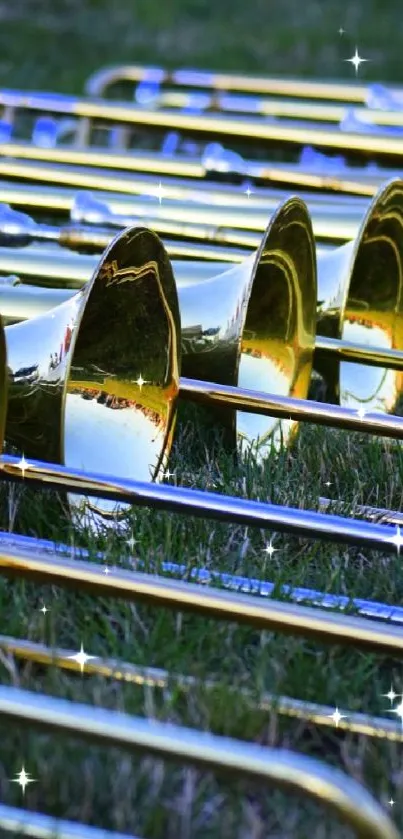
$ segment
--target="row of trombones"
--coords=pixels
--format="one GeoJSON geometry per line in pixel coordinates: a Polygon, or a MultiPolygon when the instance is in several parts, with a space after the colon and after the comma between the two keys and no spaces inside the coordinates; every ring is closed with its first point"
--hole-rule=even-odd
{"type": "MultiPolygon", "coordinates": [[[[403,149],[401,138],[386,132],[401,125],[397,110],[377,110],[376,96],[399,98],[399,91],[371,91],[372,100],[360,87],[288,82],[135,68],[111,68],[93,76],[86,88],[92,99],[1,91],[0,181],[0,316],[0,440],[11,448],[0,460],[1,478],[61,492],[75,526],[123,526],[128,505],[139,505],[396,553],[400,546],[400,514],[389,512],[377,523],[165,485],[162,481],[172,446],[179,398],[204,406],[198,422],[213,421],[229,449],[262,461],[282,445],[291,445],[301,421],[403,439],[403,419],[399,414],[403,366],[403,183],[397,170],[325,163],[326,174],[302,164],[261,163],[224,149],[216,140],[238,136],[249,143],[274,142],[353,152],[358,156],[396,162],[403,149]],[[371,106],[355,116],[383,134],[335,128],[345,102],[371,106]],[[164,132],[160,151],[131,148],[135,125],[164,132]],[[103,101],[109,86],[123,80],[138,83],[134,104],[103,101]],[[15,139],[21,113],[39,113],[30,141],[15,139]],[[296,198],[273,188],[273,184],[314,190],[296,198]],[[324,100],[313,109],[297,98],[324,100]],[[186,146],[180,135],[188,130],[195,140],[186,146]],[[92,144],[92,133],[98,131],[104,146],[92,144]],[[200,153],[199,136],[211,140],[200,153]],[[260,118],[270,115],[281,118],[272,124],[260,118]],[[294,99],[267,101],[270,94],[294,99]],[[199,88],[198,106],[190,89],[199,88]]],[[[363,649],[401,655],[403,612],[386,604],[357,601],[357,617],[343,613],[348,604],[329,594],[286,587],[291,604],[265,596],[262,585],[213,572],[192,582],[118,569],[105,576],[83,550],[0,532],[0,567],[5,575],[179,610],[363,649]],[[227,591],[197,585],[218,580],[227,591]]],[[[303,792],[331,807],[364,839],[399,839],[399,833],[386,812],[361,785],[319,761],[281,750],[265,748],[0,686],[0,717],[68,734],[79,731],[83,738],[261,779],[303,792]]],[[[169,683],[170,673],[97,659],[86,666],[88,672],[161,688],[169,683]]],[[[69,654],[1,635],[0,649],[22,660],[77,670],[69,654]]],[[[285,697],[266,697],[259,706],[321,725],[331,725],[331,710],[285,697]]],[[[28,825],[32,835],[51,835],[55,823],[45,815],[1,806],[0,825],[14,831],[28,825]]],[[[393,721],[350,714],[342,729],[402,741],[401,731],[393,721]]],[[[82,839],[95,839],[93,828],[78,825],[82,839]]],[[[194,682],[182,675],[177,684],[186,693],[194,682]]],[[[67,835],[72,826],[59,820],[58,829],[67,835]]]]}

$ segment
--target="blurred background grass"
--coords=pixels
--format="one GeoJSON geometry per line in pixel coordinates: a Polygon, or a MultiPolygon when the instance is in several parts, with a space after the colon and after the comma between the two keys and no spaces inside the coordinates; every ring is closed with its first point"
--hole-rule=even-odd
{"type": "Polygon", "coordinates": [[[355,79],[354,68],[343,60],[351,57],[357,44],[361,56],[371,60],[358,70],[361,79],[401,81],[403,76],[400,29],[402,7],[399,0],[353,0],[349,2],[301,0],[219,0],[215,3],[204,0],[101,0],[4,0],[0,5],[0,84],[30,88],[40,86],[65,91],[79,92],[87,75],[103,64],[126,62],[161,64],[168,67],[185,66],[248,72],[355,79]]]}
{"type": "MultiPolygon", "coordinates": [[[[96,677],[82,677],[25,664],[0,648],[0,674],[2,682],[203,728],[262,743],[293,748],[327,760],[367,785],[403,826],[402,746],[371,741],[258,712],[229,690],[229,685],[251,688],[257,703],[266,690],[380,715],[389,703],[381,697],[391,687],[403,691],[400,662],[280,637],[133,606],[62,593],[56,589],[0,580],[1,632],[77,651],[83,642],[86,652],[195,675],[201,683],[185,698],[175,690],[163,693],[96,677]],[[212,695],[203,688],[203,681],[214,676],[222,681],[220,690],[212,695]],[[39,611],[44,602],[50,611],[45,616],[39,611]]],[[[373,0],[349,3],[258,0],[217,0],[216,4],[202,0],[18,0],[0,3],[0,86],[81,93],[86,77],[102,65],[124,62],[298,76],[355,79],[354,67],[344,61],[356,51],[370,62],[360,66],[358,79],[402,82],[401,33],[401,2],[373,0]]],[[[1,752],[0,779],[3,802],[154,839],[219,839],[348,839],[350,832],[304,800],[216,779],[212,775],[145,759],[130,760],[119,751],[91,748],[7,726],[0,721],[1,752]],[[23,796],[19,787],[10,782],[22,765],[36,779],[23,796]]],[[[276,552],[269,561],[264,551],[266,536],[239,528],[142,511],[132,514],[137,556],[153,570],[163,558],[267,579],[402,604],[403,582],[400,559],[320,545],[303,540],[275,537],[276,552]]],[[[170,467],[177,482],[237,494],[244,480],[249,496],[314,508],[320,494],[357,502],[400,508],[403,462],[399,446],[321,429],[304,428],[295,449],[272,458],[262,474],[257,468],[230,465],[218,448],[194,470],[188,456],[199,439],[192,428],[182,432],[170,467]]],[[[1,527],[68,541],[74,536],[43,495],[2,488],[1,527]]],[[[110,563],[132,567],[127,548],[116,538],[107,545],[110,563]]]]}

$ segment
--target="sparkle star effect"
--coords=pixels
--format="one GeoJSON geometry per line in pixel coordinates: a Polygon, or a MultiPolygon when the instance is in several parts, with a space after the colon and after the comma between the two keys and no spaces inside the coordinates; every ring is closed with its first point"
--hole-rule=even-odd
{"type": "Polygon", "coordinates": [[[336,706],[335,712],[334,710],[333,714],[329,715],[329,718],[333,720],[337,728],[341,720],[348,718],[344,715],[340,714],[339,710],[336,706]]]}
{"type": "Polygon", "coordinates": [[[25,794],[25,789],[28,784],[36,781],[37,779],[31,778],[29,774],[25,772],[25,768],[23,765],[21,771],[17,774],[15,778],[11,779],[11,781],[17,783],[21,786],[23,794],[25,794]]]}
{"type": "Polygon", "coordinates": [[[393,799],[391,798],[388,802],[388,804],[391,806],[389,807],[393,807],[395,803],[393,799]]]}
{"type": "Polygon", "coordinates": [[[397,555],[400,556],[400,548],[402,547],[403,543],[403,538],[401,533],[401,529],[399,525],[397,525],[396,528],[396,534],[390,539],[391,543],[395,544],[397,549],[397,555]]]}
{"type": "Polygon", "coordinates": [[[104,566],[103,571],[104,574],[107,575],[111,572],[110,571],[108,567],[109,566],[104,566]]]}
{"type": "Polygon", "coordinates": [[[160,205],[162,201],[162,197],[164,190],[160,181],[158,188],[155,190],[155,194],[159,201],[159,203],[160,205]]]}
{"type": "Polygon", "coordinates": [[[395,713],[396,715],[400,717],[402,725],[403,728],[403,700],[398,706],[390,711],[391,713],[395,713]]]}
{"type": "Polygon", "coordinates": [[[79,653],[67,657],[77,662],[80,666],[81,673],[85,672],[84,671],[85,663],[97,657],[87,655],[84,651],[83,644],[81,644],[81,648],[79,653]]]}
{"type": "Polygon", "coordinates": [[[382,695],[383,697],[388,698],[392,706],[395,699],[398,698],[399,694],[396,694],[394,690],[392,684],[391,687],[388,693],[382,695]]]}
{"type": "Polygon", "coordinates": [[[169,471],[169,469],[165,472],[164,476],[168,481],[169,479],[174,477],[175,473],[169,471]]]}
{"type": "Polygon", "coordinates": [[[47,609],[46,605],[44,604],[40,610],[44,615],[49,611],[51,610],[47,609]]]}
{"type": "Polygon", "coordinates": [[[264,549],[264,551],[271,559],[272,555],[279,549],[275,549],[272,544],[272,540],[271,539],[267,546],[264,549]]]}
{"type": "Polygon", "coordinates": [[[131,537],[126,543],[127,545],[130,549],[132,553],[134,550],[134,546],[137,544],[138,540],[134,539],[133,533],[131,537]]]}
{"type": "Polygon", "coordinates": [[[360,407],[357,412],[358,416],[361,420],[365,417],[366,413],[365,409],[362,407],[360,407]]]}
{"type": "Polygon", "coordinates": [[[346,62],[350,63],[354,66],[356,75],[357,75],[360,64],[369,61],[369,59],[365,59],[360,57],[358,53],[358,48],[356,47],[355,53],[353,57],[349,59],[345,59],[346,62]]]}
{"type": "Polygon", "coordinates": [[[28,461],[27,462],[23,453],[23,455],[21,459],[17,464],[17,468],[21,469],[22,475],[24,478],[24,473],[28,467],[29,466],[28,461]]]}
{"type": "Polygon", "coordinates": [[[345,31],[341,26],[338,31],[339,35],[342,36],[345,32],[345,31]]]}
{"type": "Polygon", "coordinates": [[[143,386],[144,385],[148,383],[148,381],[143,379],[141,372],[138,378],[135,382],[135,384],[137,384],[141,390],[143,386]]]}
{"type": "Polygon", "coordinates": [[[252,191],[248,185],[247,191],[246,189],[245,194],[247,195],[248,199],[252,193],[252,191]]]}

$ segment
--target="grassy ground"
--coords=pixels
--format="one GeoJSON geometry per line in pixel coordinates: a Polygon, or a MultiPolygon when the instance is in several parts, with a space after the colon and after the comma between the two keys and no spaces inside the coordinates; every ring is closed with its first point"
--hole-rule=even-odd
{"type": "MultiPolygon", "coordinates": [[[[383,697],[392,683],[396,692],[403,691],[400,661],[248,630],[140,607],[63,593],[53,588],[0,581],[1,633],[77,652],[82,642],[87,653],[196,676],[199,683],[185,697],[179,690],[160,691],[99,677],[74,675],[21,662],[0,651],[1,682],[171,721],[261,743],[288,747],[326,759],[365,784],[403,827],[402,746],[309,725],[255,709],[265,690],[352,711],[384,714],[389,702],[383,697]],[[248,705],[233,688],[244,687],[251,689],[255,701],[248,705]],[[202,684],[215,676],[221,684],[212,694],[202,684]],[[42,615],[43,602],[50,611],[42,615]]],[[[359,70],[362,78],[402,81],[398,2],[317,3],[223,0],[214,5],[200,0],[173,0],[167,3],[75,0],[31,2],[0,4],[0,86],[80,91],[87,75],[102,64],[129,61],[223,69],[353,78],[352,66],[343,62],[357,48],[372,61],[359,70]]],[[[145,837],[289,839],[347,839],[348,832],[318,808],[274,790],[267,792],[253,785],[226,782],[210,774],[146,759],[130,759],[121,751],[84,747],[79,741],[65,741],[1,724],[0,778],[2,802],[145,837]],[[11,780],[23,765],[36,780],[24,794],[11,780]]],[[[268,534],[142,510],[133,515],[135,554],[151,568],[164,559],[233,572],[396,604],[402,603],[403,583],[400,560],[376,554],[276,536],[271,559],[264,551],[268,534]]],[[[243,478],[249,496],[314,509],[322,495],[358,502],[400,509],[403,460],[399,447],[354,435],[304,428],[294,449],[270,459],[263,472],[239,463],[237,470],[221,451],[202,451],[198,464],[189,461],[200,440],[197,431],[183,427],[170,466],[175,482],[239,494],[243,478]]],[[[1,528],[68,541],[72,535],[58,513],[56,502],[37,494],[2,488],[1,528]]],[[[132,567],[128,550],[116,535],[107,546],[111,563],[132,567]]],[[[85,545],[87,536],[74,534],[85,545]]]]}

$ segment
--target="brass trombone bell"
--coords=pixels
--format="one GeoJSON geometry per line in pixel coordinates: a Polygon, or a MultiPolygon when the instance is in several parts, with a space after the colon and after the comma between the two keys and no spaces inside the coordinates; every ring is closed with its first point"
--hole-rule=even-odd
{"type": "MultiPolygon", "coordinates": [[[[330,399],[343,404],[392,411],[401,393],[400,373],[392,372],[401,369],[402,338],[400,332],[399,302],[401,293],[402,215],[402,180],[396,180],[384,185],[372,201],[363,219],[356,241],[329,252],[318,251],[318,328],[321,334],[316,338],[315,366],[322,372],[328,383],[330,399]],[[385,369],[368,371],[364,377],[358,362],[385,369]],[[364,282],[369,269],[373,278],[371,285],[364,282]],[[340,361],[356,362],[356,364],[342,364],[339,372],[340,361]],[[365,255],[370,262],[369,268],[364,261],[365,255]],[[362,399],[364,382],[367,389],[362,399]],[[365,319],[360,316],[365,311],[365,319]]],[[[3,249],[0,253],[0,267],[3,272],[15,270],[18,275],[39,278],[43,281],[79,283],[85,282],[94,264],[93,257],[64,255],[31,248],[25,252],[3,249]]],[[[54,305],[56,291],[48,295],[39,290],[22,287],[10,290],[8,281],[1,291],[3,314],[10,318],[31,317],[54,305]]],[[[72,211],[73,218],[107,224],[128,224],[134,220],[128,216],[113,216],[104,203],[85,195],[78,195],[72,211]]],[[[185,286],[212,279],[212,274],[226,270],[226,264],[177,262],[172,263],[179,294],[185,286]]],[[[25,227],[25,216],[16,215],[16,229],[22,238],[32,223],[34,232],[38,229],[29,218],[25,227]]],[[[192,294],[196,307],[202,294],[213,286],[187,291],[187,300],[192,294]]]]}
{"type": "Polygon", "coordinates": [[[143,480],[158,478],[165,467],[171,444],[179,381],[179,351],[180,323],[176,291],[168,258],[156,234],[141,228],[131,228],[118,235],[106,250],[89,283],[69,300],[33,321],[6,327],[2,361],[7,363],[8,402],[5,435],[8,443],[24,454],[37,456],[78,468],[101,468],[104,472],[136,475],[143,480]]]}

